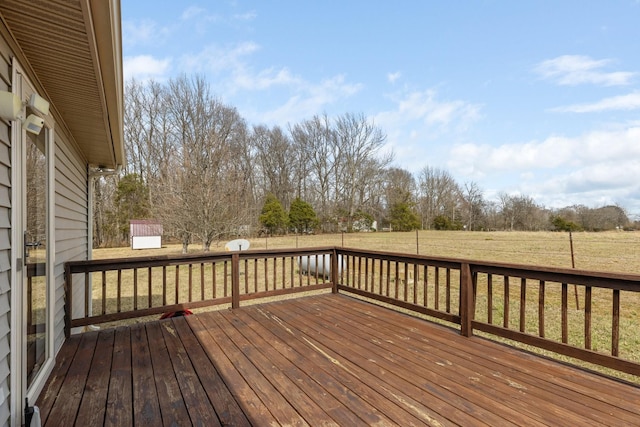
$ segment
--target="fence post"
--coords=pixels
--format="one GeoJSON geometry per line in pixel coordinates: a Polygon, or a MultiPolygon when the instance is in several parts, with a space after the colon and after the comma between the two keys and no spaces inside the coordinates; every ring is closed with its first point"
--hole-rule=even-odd
{"type": "Polygon", "coordinates": [[[339,276],[338,269],[338,256],[337,252],[334,247],[331,256],[331,271],[332,291],[333,295],[338,293],[338,280],[339,276]]]}
{"type": "Polygon", "coordinates": [[[462,263],[460,269],[460,306],[461,328],[461,335],[468,337],[473,336],[473,329],[472,325],[474,309],[473,281],[470,266],[468,263],[462,263]]]}
{"type": "Polygon", "coordinates": [[[232,309],[239,308],[240,304],[240,274],[239,267],[240,269],[239,256],[239,252],[232,253],[231,265],[232,269],[231,268],[232,292],[232,309]]]}

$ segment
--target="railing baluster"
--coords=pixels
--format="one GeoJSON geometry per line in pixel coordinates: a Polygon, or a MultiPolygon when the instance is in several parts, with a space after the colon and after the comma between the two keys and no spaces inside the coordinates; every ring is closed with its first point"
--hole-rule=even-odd
{"type": "Polygon", "coordinates": [[[434,306],[435,310],[439,310],[439,305],[440,295],[439,291],[440,279],[440,267],[436,266],[434,274],[435,274],[434,285],[434,306]]]}
{"type": "Polygon", "coordinates": [[[176,265],[175,268],[175,298],[174,303],[177,304],[179,303],[179,286],[180,280],[179,269],[180,265],[176,265]]]}
{"type": "Polygon", "coordinates": [[[423,299],[424,307],[428,307],[428,266],[424,264],[423,269],[423,299]]]}
{"type": "Polygon", "coordinates": [[[103,271],[102,274],[102,315],[106,314],[106,271],[103,271]]]}
{"type": "Polygon", "coordinates": [[[488,314],[487,317],[487,321],[489,324],[493,324],[493,275],[488,273],[487,278],[487,310],[488,314]]]}
{"type": "Polygon", "coordinates": [[[446,311],[447,313],[451,313],[451,272],[450,268],[446,268],[446,281],[445,285],[446,291],[446,311]]]}
{"type": "Polygon", "coordinates": [[[134,267],[133,271],[134,285],[134,310],[138,310],[138,269],[134,267]]]}
{"type": "Polygon", "coordinates": [[[215,260],[212,264],[212,287],[213,299],[217,298],[217,281],[216,268],[216,264],[215,260]]]}
{"type": "Polygon", "coordinates": [[[188,302],[192,302],[193,301],[192,294],[192,289],[193,285],[192,281],[193,271],[193,264],[189,262],[188,267],[188,302]]]}
{"type": "Polygon", "coordinates": [[[585,329],[584,333],[585,349],[590,350],[592,345],[592,329],[591,325],[592,319],[592,286],[586,286],[585,289],[585,329]]]}
{"type": "Polygon", "coordinates": [[[118,267],[117,274],[117,313],[121,312],[121,308],[122,280],[122,270],[118,267]]]}
{"type": "Polygon", "coordinates": [[[404,298],[403,298],[405,302],[408,301],[408,265],[405,261],[405,263],[403,263],[403,283],[404,281],[403,288],[404,298]]]}
{"type": "Polygon", "coordinates": [[[148,266],[148,307],[152,307],[153,305],[152,296],[153,298],[152,281],[152,268],[148,266]]]}
{"type": "Polygon", "coordinates": [[[620,314],[620,290],[614,288],[613,293],[613,299],[612,332],[612,351],[611,349],[612,356],[617,357],[619,356],[619,336],[620,314]]]}
{"type": "Polygon", "coordinates": [[[277,277],[277,258],[275,257],[273,257],[273,282],[274,290],[277,289],[277,282],[278,284],[277,277]]]}
{"type": "Polygon", "coordinates": [[[539,282],[539,295],[538,312],[539,332],[539,336],[544,338],[545,334],[545,289],[546,291],[545,281],[541,280],[539,282]]]}
{"type": "Polygon", "coordinates": [[[163,285],[162,295],[163,305],[167,305],[167,276],[166,265],[163,265],[162,268],[163,273],[162,274],[162,287],[163,285]]]}
{"type": "Polygon", "coordinates": [[[228,263],[225,259],[224,263],[223,268],[224,266],[223,272],[224,276],[223,277],[223,293],[224,297],[228,297],[229,294],[228,289],[228,263]]]}
{"type": "MultiPolygon", "coordinates": [[[[89,312],[89,308],[90,304],[89,303],[92,293],[90,287],[90,283],[89,276],[90,278],[90,273],[86,272],[88,273],[85,273],[85,279],[84,284],[85,290],[84,307],[85,305],[84,313],[84,317],[89,317],[93,314],[89,312]]],[[[31,301],[31,297],[32,296],[28,295],[28,300],[31,301]]],[[[103,288],[103,292],[104,294],[104,290],[103,288]]]]}
{"type": "Polygon", "coordinates": [[[395,299],[398,299],[399,295],[399,288],[398,284],[399,278],[399,262],[397,261],[396,260],[395,265],[394,282],[395,286],[394,295],[395,299]]]}
{"type": "Polygon", "coordinates": [[[561,313],[562,311],[561,320],[562,342],[566,344],[568,341],[568,283],[562,283],[561,288],[562,297],[561,304],[561,313]]]}
{"type": "Polygon", "coordinates": [[[520,320],[519,318],[520,323],[519,327],[521,332],[525,332],[526,323],[526,319],[525,315],[526,311],[526,278],[522,277],[520,285],[520,320]]]}
{"type": "Polygon", "coordinates": [[[204,263],[200,263],[200,279],[201,297],[201,301],[205,300],[205,265],[204,263]]]}
{"type": "Polygon", "coordinates": [[[507,328],[509,327],[510,295],[509,276],[504,276],[504,299],[503,303],[504,307],[503,323],[503,327],[507,328]]]}
{"type": "Polygon", "coordinates": [[[417,264],[413,264],[413,293],[413,303],[417,305],[418,284],[417,286],[419,279],[419,273],[418,266],[417,264]]]}

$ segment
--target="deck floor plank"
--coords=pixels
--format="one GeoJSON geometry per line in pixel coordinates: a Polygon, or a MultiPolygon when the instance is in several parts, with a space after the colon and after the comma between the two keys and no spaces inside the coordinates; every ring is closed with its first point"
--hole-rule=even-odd
{"type": "MultiPolygon", "coordinates": [[[[433,383],[446,384],[447,390],[455,391],[460,398],[471,398],[483,406],[485,413],[479,415],[486,420],[486,411],[495,411],[511,418],[518,416],[520,423],[528,422],[532,425],[552,423],[559,417],[563,417],[569,422],[582,425],[600,425],[599,421],[582,415],[583,404],[575,411],[567,411],[565,407],[556,406],[554,401],[528,392],[527,388],[518,382],[519,378],[506,378],[502,375],[479,375],[473,364],[458,357],[455,352],[443,350],[441,346],[433,346],[426,352],[423,344],[417,352],[412,343],[422,336],[413,336],[408,329],[387,328],[382,321],[376,329],[384,334],[397,334],[396,341],[391,343],[378,340],[377,346],[385,352],[377,352],[383,357],[387,354],[394,354],[402,359],[411,360],[414,367],[413,375],[419,377],[424,375],[424,379],[433,383]],[[531,409],[537,406],[544,406],[548,409],[542,413],[531,409]],[[403,345],[396,345],[399,341],[403,345]]],[[[365,338],[370,329],[361,325],[367,323],[365,318],[353,311],[346,313],[341,310],[329,307],[321,312],[321,316],[341,315],[343,320],[342,335],[347,336],[353,333],[353,329],[359,329],[365,338]]],[[[454,330],[448,332],[455,334],[454,330]]]]}
{"type": "Polygon", "coordinates": [[[208,398],[210,403],[213,407],[219,421],[223,425],[233,425],[241,427],[251,426],[248,419],[220,376],[216,367],[208,357],[202,343],[198,339],[184,317],[173,319],[176,331],[182,342],[189,358],[196,376],[199,379],[204,392],[208,398]]]}
{"type": "MultiPolygon", "coordinates": [[[[187,351],[177,333],[173,320],[168,319],[159,323],[164,337],[168,352],[188,415],[193,425],[212,426],[221,426],[220,422],[210,401],[205,398],[206,394],[190,360],[187,351]]],[[[181,321],[184,322],[184,318],[177,318],[181,321]]],[[[183,418],[180,422],[185,423],[183,418]]]]}
{"type": "MultiPolygon", "coordinates": [[[[486,368],[494,377],[511,386],[528,388],[526,393],[535,395],[543,399],[550,410],[557,408],[557,416],[567,417],[577,413],[584,423],[598,425],[612,418],[617,418],[632,425],[638,423],[640,398],[640,389],[593,374],[580,369],[567,366],[560,370],[558,363],[479,338],[473,338],[469,341],[452,340],[448,330],[441,328],[433,328],[431,324],[410,317],[406,319],[390,317],[383,311],[366,313],[371,323],[391,331],[395,328],[406,327],[413,331],[411,336],[417,341],[433,341],[432,350],[441,352],[449,346],[455,352],[449,352],[460,358],[461,366],[477,364],[479,369],[486,368]],[[604,387],[617,397],[612,399],[610,393],[603,393],[600,387],[604,387]],[[584,384],[590,379],[595,382],[584,384]],[[590,408],[586,413],[584,407],[590,408]],[[524,358],[528,363],[522,363],[524,358]],[[585,415],[589,420],[584,421],[585,415]]],[[[341,308],[340,300],[329,309],[337,310],[341,308]]],[[[424,352],[424,346],[418,346],[416,352],[424,352]]],[[[530,404],[535,402],[525,400],[530,404]]]]}
{"type": "MultiPolygon", "coordinates": [[[[133,403],[133,414],[134,424],[142,426],[144,425],[155,426],[162,425],[162,417],[158,395],[156,387],[150,349],[145,326],[143,325],[136,325],[131,328],[132,377],[133,403]]],[[[160,382],[166,378],[159,377],[160,382]]]]}
{"type": "Polygon", "coordinates": [[[90,426],[104,424],[105,411],[106,409],[104,403],[107,400],[115,333],[115,330],[108,330],[103,333],[99,334],[96,345],[95,352],[88,376],[84,391],[76,419],[77,424],[90,426]]]}
{"type": "Polygon", "coordinates": [[[387,393],[387,397],[394,401],[400,408],[425,422],[435,420],[463,425],[510,425],[506,418],[494,416],[491,412],[480,412],[477,407],[469,405],[463,410],[454,406],[453,401],[458,397],[437,382],[423,382],[429,393],[407,379],[415,376],[415,369],[407,360],[403,361],[403,367],[393,363],[387,363],[381,358],[375,356],[375,347],[366,345],[366,337],[358,336],[353,329],[348,340],[336,332],[335,318],[329,319],[315,316],[317,320],[305,322],[302,326],[296,325],[297,319],[307,310],[298,310],[293,303],[287,304],[287,310],[278,310],[278,303],[269,308],[292,328],[298,327],[302,333],[312,337],[326,351],[347,365],[349,369],[370,380],[372,385],[377,386],[387,393]]]}
{"type": "Polygon", "coordinates": [[[360,394],[354,392],[346,385],[341,382],[342,375],[332,376],[330,369],[326,369],[320,363],[316,363],[307,348],[301,343],[294,343],[283,328],[273,325],[266,321],[266,317],[258,310],[245,310],[233,313],[244,322],[283,356],[302,369],[320,386],[325,390],[321,392],[329,394],[341,405],[345,405],[358,418],[351,420],[351,425],[378,425],[391,424],[391,421],[374,406],[370,405],[360,394]]]}
{"type": "Polygon", "coordinates": [[[98,334],[97,332],[84,333],[80,340],[79,345],[59,392],[59,396],[47,417],[47,422],[52,425],[72,425],[75,421],[78,410],[84,391],[92,360],[94,356],[98,334]]]}
{"type": "Polygon", "coordinates": [[[119,327],[115,329],[114,346],[112,356],[112,360],[111,373],[109,381],[109,390],[106,405],[106,412],[104,425],[108,427],[129,426],[133,426],[133,402],[132,377],[131,329],[127,327],[119,327]]]}
{"type": "Polygon", "coordinates": [[[599,425],[622,426],[640,425],[640,387],[543,358],[476,336],[466,339],[455,330],[343,295],[326,294],[181,317],[69,337],[58,354],[56,365],[37,403],[44,425],[105,425],[112,426],[151,425],[343,425],[462,426],[503,425],[533,426],[544,425],[599,425]]]}
{"type": "Polygon", "coordinates": [[[171,357],[164,338],[160,322],[151,322],[146,325],[146,331],[150,349],[154,349],[150,353],[153,370],[153,375],[160,409],[162,416],[162,424],[165,426],[177,426],[190,419],[176,374],[171,361],[171,357]]]}
{"type": "MultiPolygon", "coordinates": [[[[222,317],[229,323],[235,326],[236,330],[243,335],[242,339],[249,347],[254,346],[259,349],[261,354],[252,359],[257,360],[263,372],[271,371],[275,373],[280,372],[286,376],[286,380],[281,378],[279,383],[274,383],[279,389],[283,388],[288,391],[287,398],[290,402],[303,401],[310,401],[314,403],[309,416],[304,416],[311,425],[315,419],[332,419],[338,425],[346,425],[353,426],[363,424],[362,420],[327,391],[304,371],[305,365],[298,366],[290,360],[284,357],[264,339],[262,335],[255,332],[248,323],[234,312],[221,312],[222,317]],[[300,400],[297,393],[302,393],[300,400]]],[[[301,408],[301,414],[305,408],[301,408]]]]}

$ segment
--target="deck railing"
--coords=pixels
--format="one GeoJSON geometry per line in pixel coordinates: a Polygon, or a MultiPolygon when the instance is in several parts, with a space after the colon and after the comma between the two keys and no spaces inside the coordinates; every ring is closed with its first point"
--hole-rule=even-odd
{"type": "Polygon", "coordinates": [[[242,301],[330,288],[335,292],[350,293],[459,325],[461,335],[470,336],[476,331],[515,341],[634,375],[640,375],[640,338],[637,326],[640,297],[640,276],[493,263],[341,248],[322,248],[214,253],[193,256],[137,258],[71,262],[66,264],[67,290],[67,332],[76,327],[193,308],[224,304],[236,309],[242,301]],[[83,294],[82,307],[71,316],[74,294],[83,294]],[[305,261],[307,273],[300,268],[300,260],[305,261]]]}
{"type": "Polygon", "coordinates": [[[73,328],[190,309],[226,304],[233,308],[239,307],[241,301],[330,288],[335,285],[315,268],[304,275],[298,267],[300,258],[313,260],[333,255],[334,248],[316,248],[314,249],[228,252],[184,256],[131,258],[67,262],[65,266],[66,284],[66,332],[68,336],[73,328]],[[73,300],[82,297],[81,304],[73,300]]]}
{"type": "Polygon", "coordinates": [[[460,260],[346,249],[340,248],[335,252],[344,258],[347,267],[339,277],[338,291],[352,293],[460,325],[461,334],[467,336],[479,331],[634,375],[640,375],[640,333],[637,324],[640,314],[640,276],[460,260]]]}

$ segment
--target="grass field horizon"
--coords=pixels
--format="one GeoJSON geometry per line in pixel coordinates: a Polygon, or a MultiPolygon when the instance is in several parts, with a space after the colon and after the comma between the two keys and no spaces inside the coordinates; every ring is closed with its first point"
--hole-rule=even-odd
{"type": "MultiPolygon", "coordinates": [[[[348,233],[305,235],[293,235],[253,238],[247,238],[251,245],[250,249],[270,249],[303,248],[329,246],[342,246],[352,248],[416,254],[427,256],[566,268],[572,268],[572,264],[580,270],[633,274],[640,274],[640,233],[619,231],[603,232],[578,232],[572,234],[573,246],[573,263],[569,232],[479,232],[422,230],[418,232],[394,232],[348,233]]],[[[161,249],[148,249],[134,250],[129,247],[99,248],[93,250],[93,258],[100,259],[182,254],[182,246],[178,243],[165,243],[161,249]]],[[[211,252],[225,251],[224,246],[228,239],[211,244],[211,252]]],[[[202,253],[202,246],[197,242],[189,246],[189,254],[202,253]]]]}

